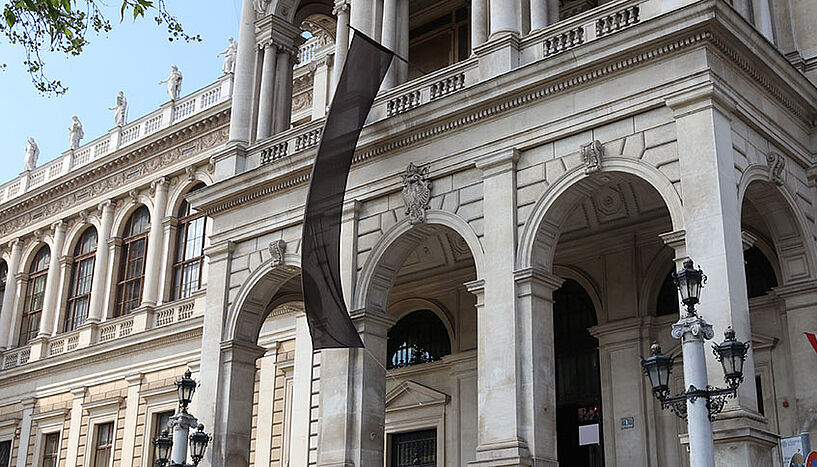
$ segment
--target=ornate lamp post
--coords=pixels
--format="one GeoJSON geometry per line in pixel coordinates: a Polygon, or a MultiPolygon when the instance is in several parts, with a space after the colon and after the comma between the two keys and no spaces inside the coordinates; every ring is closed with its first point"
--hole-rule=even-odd
{"type": "Polygon", "coordinates": [[[663,408],[668,408],[679,417],[687,419],[689,438],[691,467],[714,467],[714,448],[711,419],[722,410],[728,398],[736,396],[738,387],[743,380],[743,365],[749,345],[736,340],[734,330],[729,326],[726,330],[724,343],[713,345],[714,354],[723,367],[725,381],[728,387],[723,389],[710,387],[707,380],[704,341],[712,338],[714,334],[712,326],[696,313],[695,306],[699,301],[700,292],[707,279],[702,270],[694,269],[692,260],[686,260],[682,270],[674,274],[674,281],[679,291],[683,303],[687,309],[686,315],[673,325],[672,336],[682,341],[685,386],[689,389],[674,396],[670,396],[669,381],[675,356],[664,356],[659,345],[653,343],[650,356],[640,362],[644,372],[649,379],[654,397],[660,401],[663,408]]]}
{"type": "Polygon", "coordinates": [[[156,463],[158,467],[176,466],[183,467],[190,467],[186,462],[188,450],[188,440],[190,444],[190,455],[193,462],[192,466],[197,466],[203,457],[211,437],[204,432],[204,425],[198,424],[198,420],[192,415],[187,412],[187,408],[191,401],[197,385],[196,381],[192,379],[190,370],[187,370],[182,379],[176,382],[178,396],[180,408],[180,412],[170,418],[169,426],[173,431],[172,440],[167,429],[162,432],[160,436],[153,440],[156,463]],[[197,431],[188,436],[191,427],[196,427],[197,431]]]}

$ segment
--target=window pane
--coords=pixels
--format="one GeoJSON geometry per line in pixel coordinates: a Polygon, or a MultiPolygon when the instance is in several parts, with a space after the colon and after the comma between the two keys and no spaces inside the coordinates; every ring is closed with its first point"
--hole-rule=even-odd
{"type": "Polygon", "coordinates": [[[10,467],[11,443],[10,439],[9,441],[4,441],[0,442],[0,467],[10,467]]]}
{"type": "Polygon", "coordinates": [[[96,441],[94,457],[94,467],[108,467],[109,465],[112,451],[113,435],[113,423],[106,423],[104,424],[97,425],[96,434],[96,441]]]}
{"type": "Polygon", "coordinates": [[[43,449],[43,467],[57,467],[59,448],[59,433],[51,433],[46,435],[45,434],[43,449]]]}
{"type": "Polygon", "coordinates": [[[156,413],[153,418],[152,433],[152,439],[148,441],[150,447],[149,452],[150,452],[149,457],[151,462],[149,465],[155,465],[155,453],[150,442],[161,434],[162,431],[168,428],[170,417],[174,415],[173,411],[156,413]]]}

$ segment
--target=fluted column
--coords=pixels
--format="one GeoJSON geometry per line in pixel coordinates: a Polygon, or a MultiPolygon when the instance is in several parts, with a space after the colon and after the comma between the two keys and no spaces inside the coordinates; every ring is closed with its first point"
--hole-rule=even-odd
{"type": "Polygon", "coordinates": [[[40,322],[38,337],[49,337],[53,334],[55,318],[59,305],[58,301],[60,285],[60,257],[64,244],[65,238],[66,224],[61,221],[52,224],[53,236],[53,245],[52,245],[43,306],[43,312],[40,322]]]}
{"type": "Polygon", "coordinates": [[[349,0],[336,0],[333,12],[337,18],[336,31],[335,54],[333,70],[333,80],[330,95],[334,95],[334,90],[339,80],[348,51],[349,43],[349,35],[350,7],[349,0]]]}
{"type": "Polygon", "coordinates": [[[13,340],[11,329],[12,318],[14,314],[16,299],[17,296],[15,278],[19,270],[23,246],[23,242],[19,239],[15,239],[10,242],[11,249],[11,253],[8,265],[8,271],[6,281],[6,290],[3,297],[2,306],[0,310],[0,348],[6,348],[10,347],[13,340]]]}
{"type": "Polygon", "coordinates": [[[292,91],[293,83],[293,51],[279,47],[276,62],[275,83],[274,124],[273,135],[286,130],[291,126],[292,91]]]}
{"type": "MultiPolygon", "coordinates": [[[[392,51],[396,52],[398,40],[397,41],[398,23],[397,0],[384,0],[382,28],[381,43],[384,47],[392,51]]],[[[392,60],[391,64],[384,78],[381,89],[389,89],[393,87],[397,84],[397,69],[396,60],[392,60]]]]}
{"type": "Polygon", "coordinates": [[[264,139],[272,135],[273,125],[273,116],[275,96],[276,69],[277,55],[277,47],[272,43],[266,43],[263,49],[263,59],[259,105],[257,136],[259,140],[264,139]]]}
{"type": "Polygon", "coordinates": [[[255,29],[256,13],[253,0],[243,0],[241,19],[239,30],[239,37],[235,71],[232,101],[232,109],[230,121],[230,141],[234,141],[248,143],[250,135],[250,125],[252,109],[253,81],[255,54],[255,29]]]}
{"type": "Polygon", "coordinates": [[[471,0],[471,16],[470,20],[471,32],[471,46],[472,50],[486,41],[488,32],[487,17],[488,0],[471,0]]]}
{"type": "Polygon", "coordinates": [[[509,33],[519,36],[521,31],[521,9],[520,0],[495,0],[491,2],[490,12],[491,38],[498,34],[509,33]]]}
{"type": "Polygon", "coordinates": [[[163,233],[164,233],[161,222],[164,216],[167,207],[167,203],[169,183],[167,179],[163,177],[151,183],[151,188],[154,192],[154,204],[151,219],[146,261],[145,270],[144,287],[142,301],[143,305],[154,306],[158,303],[159,280],[159,268],[161,264],[162,255],[163,233]]]}
{"type": "Polygon", "coordinates": [[[112,274],[109,274],[108,267],[110,253],[110,249],[108,245],[111,233],[115,204],[112,200],[108,200],[99,204],[98,209],[100,217],[100,228],[97,233],[98,235],[97,248],[94,266],[89,312],[86,322],[91,323],[98,323],[103,320],[104,312],[105,295],[107,288],[107,283],[112,274]]]}

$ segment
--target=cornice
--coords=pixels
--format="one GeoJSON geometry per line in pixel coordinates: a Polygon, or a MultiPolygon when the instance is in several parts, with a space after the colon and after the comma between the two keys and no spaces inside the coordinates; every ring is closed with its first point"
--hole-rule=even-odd
{"type": "Polygon", "coordinates": [[[228,135],[229,107],[222,105],[219,110],[195,121],[165,133],[159,132],[155,140],[149,140],[139,147],[125,147],[89,166],[72,173],[65,178],[46,185],[33,192],[11,200],[8,206],[0,209],[0,237],[10,235],[42,219],[60,214],[73,207],[99,198],[120,196],[112,192],[137,180],[141,180],[158,171],[177,162],[194,157],[219,144],[227,141],[228,135]]]}

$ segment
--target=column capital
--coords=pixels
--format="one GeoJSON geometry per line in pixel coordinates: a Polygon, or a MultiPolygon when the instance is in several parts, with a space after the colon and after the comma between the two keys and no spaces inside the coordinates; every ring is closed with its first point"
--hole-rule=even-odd
{"type": "Polygon", "coordinates": [[[141,385],[143,377],[143,375],[141,372],[139,373],[132,374],[125,376],[125,379],[128,384],[128,386],[137,386],[141,385]]]}
{"type": "Polygon", "coordinates": [[[106,213],[112,213],[116,205],[116,201],[112,199],[108,199],[101,202],[97,205],[97,210],[100,216],[104,215],[106,213]]]}
{"type": "Polygon", "coordinates": [[[22,249],[24,245],[24,241],[21,237],[17,237],[15,238],[14,238],[8,242],[8,246],[12,249],[16,248],[22,250],[22,249]]]}
{"type": "Polygon", "coordinates": [[[714,338],[714,331],[712,325],[707,322],[701,317],[697,315],[689,315],[682,318],[677,322],[672,325],[671,335],[676,339],[684,338],[684,341],[697,340],[708,340],[714,338]]]}
{"type": "Polygon", "coordinates": [[[362,203],[355,199],[344,202],[342,210],[342,222],[346,222],[358,218],[362,203]]]}
{"type": "Polygon", "coordinates": [[[59,231],[63,231],[63,234],[67,227],[67,223],[62,220],[58,220],[58,221],[53,222],[50,227],[52,232],[55,234],[59,231]]]}
{"type": "Polygon", "coordinates": [[[75,399],[81,399],[85,397],[87,388],[84,386],[79,386],[81,387],[72,388],[70,391],[74,398],[75,399]]]}
{"type": "Polygon", "coordinates": [[[151,182],[150,186],[150,190],[151,196],[155,196],[155,195],[160,188],[164,191],[168,189],[170,181],[167,177],[162,176],[158,178],[151,182]]]}
{"type": "Polygon", "coordinates": [[[509,148],[480,157],[476,159],[475,164],[476,168],[483,171],[483,178],[486,178],[504,173],[515,169],[518,160],[520,156],[519,150],[514,147],[509,148]]]}
{"type": "Polygon", "coordinates": [[[671,248],[675,251],[675,260],[678,261],[686,259],[688,257],[686,251],[686,231],[683,229],[665,233],[659,235],[664,244],[671,248]]]}
{"type": "Polygon", "coordinates": [[[74,262],[74,258],[72,256],[68,255],[63,255],[59,257],[59,263],[61,267],[71,266],[74,262]]]}
{"type": "Polygon", "coordinates": [[[236,246],[236,243],[231,241],[225,241],[212,245],[204,250],[204,254],[212,261],[216,261],[220,260],[225,259],[233,252],[236,246]]]}
{"type": "Polygon", "coordinates": [[[112,237],[107,240],[107,241],[109,248],[112,248],[121,247],[123,243],[123,239],[120,237],[112,237]]]}
{"type": "Polygon", "coordinates": [[[558,289],[563,284],[564,279],[541,268],[534,266],[514,271],[514,279],[517,284],[535,283],[552,291],[558,289]]]}
{"type": "Polygon", "coordinates": [[[377,336],[385,337],[392,326],[396,323],[396,319],[382,312],[359,309],[350,312],[350,317],[357,328],[359,333],[364,333],[377,336]]]}
{"type": "Polygon", "coordinates": [[[350,0],[335,0],[332,12],[333,15],[337,16],[342,13],[348,13],[350,6],[350,0]]]}

